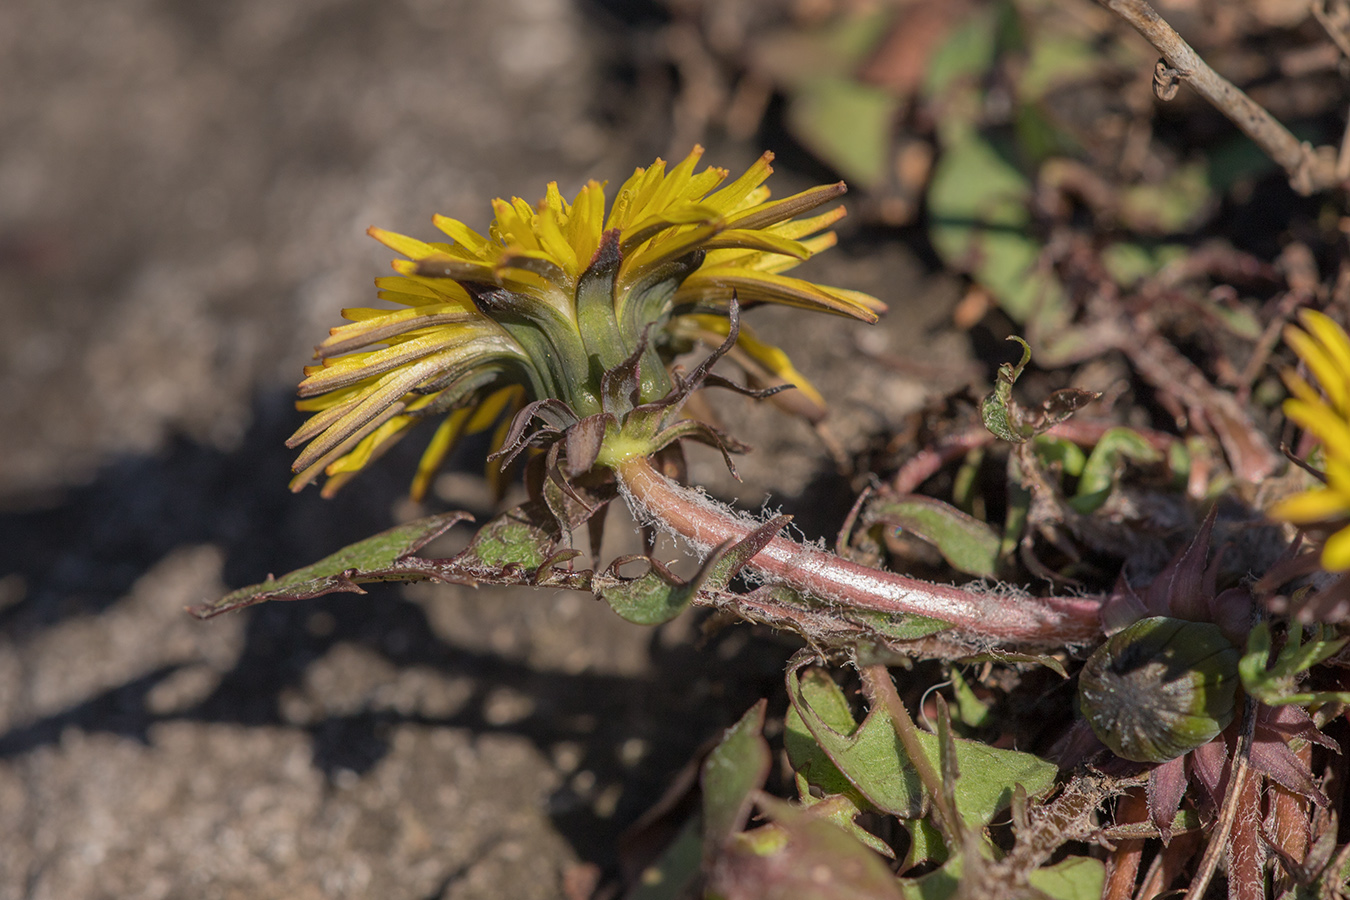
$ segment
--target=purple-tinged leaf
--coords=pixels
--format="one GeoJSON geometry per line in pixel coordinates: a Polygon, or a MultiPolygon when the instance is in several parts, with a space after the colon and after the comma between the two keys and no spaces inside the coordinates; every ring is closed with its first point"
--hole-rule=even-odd
{"type": "Polygon", "coordinates": [[[1147,795],[1150,818],[1161,834],[1164,844],[1169,843],[1171,836],[1171,825],[1175,818],[1186,789],[1186,774],[1183,756],[1179,756],[1153,768],[1150,772],[1147,784],[1147,795]]]}
{"type": "Polygon", "coordinates": [[[832,822],[760,793],[757,803],[775,821],[771,824],[737,836],[718,857],[710,873],[709,894],[727,900],[903,900],[901,885],[882,858],[832,822]]]}
{"type": "Polygon", "coordinates": [[[1319,806],[1326,807],[1330,801],[1314,782],[1308,765],[1293,752],[1282,738],[1258,729],[1250,750],[1249,758],[1252,767],[1287,789],[1309,798],[1319,806]]]}
{"type": "Polygon", "coordinates": [[[1144,599],[1152,615],[1170,616],[1191,621],[1209,621],[1209,604],[1215,593],[1214,582],[1217,571],[1207,571],[1206,563],[1210,548],[1210,541],[1218,507],[1212,507],[1199,530],[1185,549],[1179,552],[1146,589],[1144,599]]]}
{"type": "Polygon", "coordinates": [[[1339,753],[1341,749],[1337,743],[1317,728],[1315,723],[1305,709],[1297,705],[1270,706],[1263,704],[1257,707],[1256,729],[1258,735],[1267,732],[1287,740],[1298,738],[1317,744],[1339,753]]]}
{"type": "Polygon", "coordinates": [[[1221,806],[1230,770],[1228,766],[1229,757],[1228,746],[1223,735],[1192,751],[1189,757],[1192,772],[1206,791],[1211,802],[1217,808],[1221,806]]]}
{"type": "Polygon", "coordinates": [[[615,421],[611,414],[601,413],[585,417],[565,431],[566,461],[562,471],[570,478],[578,476],[590,470],[598,457],[608,426],[615,421]]]}

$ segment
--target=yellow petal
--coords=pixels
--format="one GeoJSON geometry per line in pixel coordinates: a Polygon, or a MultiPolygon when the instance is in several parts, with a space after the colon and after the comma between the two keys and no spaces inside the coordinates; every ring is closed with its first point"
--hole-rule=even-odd
{"type": "Polygon", "coordinates": [[[508,406],[523,397],[523,389],[517,386],[510,386],[496,391],[486,397],[477,407],[467,423],[465,430],[467,434],[475,434],[485,430],[491,426],[508,406]]]}
{"type": "Polygon", "coordinates": [[[1304,308],[1300,313],[1300,319],[1304,326],[1321,344],[1342,374],[1342,378],[1350,378],[1350,338],[1339,324],[1326,315],[1315,310],[1304,308]]]}
{"type": "Polygon", "coordinates": [[[733,182],[706,198],[706,203],[717,208],[724,215],[742,208],[745,201],[752,196],[773,171],[771,163],[775,155],[771,152],[765,152],[749,169],[733,182]]]}
{"type": "Polygon", "coordinates": [[[444,418],[433,435],[419,462],[410,490],[412,499],[419,502],[424,499],[436,474],[440,469],[446,457],[456,444],[466,421],[473,410],[470,406],[452,411],[444,418]]]}
{"type": "Polygon", "coordinates": [[[1350,457],[1350,426],[1325,404],[1320,402],[1312,403],[1297,399],[1286,399],[1282,407],[1287,417],[1318,438],[1330,454],[1342,457],[1350,457]]]}
{"type": "Polygon", "coordinates": [[[567,241],[574,248],[579,268],[583,270],[590,265],[599,246],[603,227],[605,208],[604,185],[592,179],[576,196],[566,226],[567,241]]]}
{"type": "Polygon", "coordinates": [[[412,259],[419,259],[437,253],[436,249],[429,244],[411,237],[388,231],[373,226],[367,229],[367,234],[386,246],[412,259]]]}
{"type": "Polygon", "coordinates": [[[1350,497],[1340,492],[1326,489],[1316,489],[1289,497],[1277,502],[1269,509],[1268,514],[1271,518],[1298,524],[1309,524],[1339,517],[1350,511],[1350,497]]]}
{"type": "Polygon", "coordinates": [[[1324,391],[1337,409],[1346,409],[1347,390],[1345,380],[1350,370],[1339,369],[1336,363],[1317,341],[1308,334],[1296,328],[1290,327],[1283,332],[1285,341],[1307,365],[1324,391]]]}
{"type": "Polygon", "coordinates": [[[1350,570],[1350,528],[1343,528],[1328,538],[1324,546],[1322,556],[1323,567],[1329,571],[1341,571],[1350,570]]]}
{"type": "Polygon", "coordinates": [[[485,259],[490,244],[489,240],[458,220],[436,214],[433,218],[433,224],[458,244],[460,249],[472,256],[479,259],[485,259]]]}

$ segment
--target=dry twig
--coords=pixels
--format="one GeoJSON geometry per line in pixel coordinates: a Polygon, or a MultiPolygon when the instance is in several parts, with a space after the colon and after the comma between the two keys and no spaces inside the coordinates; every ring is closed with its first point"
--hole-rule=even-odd
{"type": "Polygon", "coordinates": [[[1206,64],[1189,44],[1144,0],[1097,0],[1100,4],[1121,17],[1151,43],[1163,55],[1153,76],[1160,98],[1166,100],[1174,93],[1177,80],[1185,80],[1204,98],[1232,121],[1288,173],[1292,188],[1304,195],[1339,186],[1344,182],[1337,170],[1337,151],[1331,147],[1314,148],[1308,142],[1301,142],[1265,109],[1206,64]]]}

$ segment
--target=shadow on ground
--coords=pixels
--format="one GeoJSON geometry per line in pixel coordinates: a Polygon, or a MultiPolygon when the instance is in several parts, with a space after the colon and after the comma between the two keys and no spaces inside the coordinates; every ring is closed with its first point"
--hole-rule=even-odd
{"type": "MultiPolygon", "coordinates": [[[[519,737],[559,770],[560,778],[547,800],[548,815],[580,859],[612,867],[618,834],[661,795],[673,773],[756,699],[774,691],[788,647],[732,628],[702,643],[688,621],[657,631],[629,626],[587,597],[579,598],[583,619],[601,625],[570,629],[578,643],[594,640],[585,664],[561,670],[518,649],[496,652],[502,624],[546,629],[548,621],[518,617],[523,609],[558,604],[557,594],[420,587],[415,598],[397,586],[374,586],[366,596],[339,595],[260,607],[242,613],[242,639],[202,695],[164,711],[152,697],[201,662],[191,656],[163,663],[103,685],[77,702],[38,716],[13,715],[0,738],[0,762],[16,762],[44,748],[58,749],[71,731],[127,737],[149,748],[158,725],[189,723],[301,730],[312,746],[312,765],[328,781],[365,777],[390,753],[390,736],[402,727],[519,737]],[[462,695],[443,714],[428,713],[426,704],[386,702],[379,698],[408,671],[458,686],[462,695]],[[339,651],[361,659],[341,680],[333,706],[313,682],[312,670],[339,651]],[[489,612],[450,628],[453,639],[428,615],[462,603],[487,604],[489,612]],[[601,656],[618,643],[641,663],[614,667],[601,656]]],[[[238,451],[227,453],[179,440],[157,457],[122,459],[44,508],[0,515],[1,566],[22,583],[24,596],[1,612],[3,627],[19,651],[72,623],[119,628],[110,618],[146,575],[183,547],[210,544],[223,550],[221,577],[229,589],[296,567],[389,525],[411,458],[406,452],[330,502],[312,490],[294,497],[283,489],[290,454],[282,443],[298,421],[284,396],[270,396],[255,404],[254,424],[238,451]]],[[[137,653],[136,640],[107,638],[108,651],[137,653]]],[[[155,632],[142,634],[146,665],[155,661],[155,632]]],[[[204,598],[184,595],[177,605],[187,606],[204,598]]]]}

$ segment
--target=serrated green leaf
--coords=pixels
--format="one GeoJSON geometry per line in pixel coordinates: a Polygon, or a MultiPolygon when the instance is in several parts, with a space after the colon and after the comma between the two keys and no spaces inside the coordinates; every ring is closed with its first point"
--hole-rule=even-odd
{"type": "Polygon", "coordinates": [[[1014,335],[1007,338],[1022,345],[1023,351],[1020,362],[1015,365],[1006,363],[1000,365],[994,390],[981,401],[980,409],[983,422],[988,430],[1000,439],[1015,443],[1025,443],[1072,416],[1076,411],[1099,397],[1100,393],[1073,388],[1055,390],[1037,409],[1026,408],[1017,403],[1012,395],[1012,389],[1031,357],[1030,345],[1020,337],[1014,335]]]}
{"type": "Polygon", "coordinates": [[[280,578],[270,578],[260,583],[241,588],[212,603],[192,609],[194,615],[205,618],[267,601],[307,599],[335,592],[361,592],[360,583],[420,580],[428,576],[405,572],[390,572],[399,561],[410,556],[460,521],[470,518],[466,512],[452,512],[416,520],[390,529],[350,545],[315,563],[289,573],[280,578]]]}
{"type": "Polygon", "coordinates": [[[1011,335],[1008,339],[1015,341],[1022,346],[1021,358],[1017,364],[1004,363],[999,366],[993,392],[983,399],[980,407],[982,419],[987,429],[1000,439],[1012,442],[1023,442],[1033,435],[1023,435],[1015,414],[1012,388],[1031,359],[1031,348],[1024,339],[1011,335]]]}
{"type": "Polygon", "coordinates": [[[551,557],[555,543],[554,534],[534,521],[524,510],[516,509],[496,517],[479,529],[466,550],[467,554],[492,567],[515,565],[530,570],[537,568],[551,557]]]}
{"type": "Polygon", "coordinates": [[[597,592],[620,616],[635,624],[656,625],[671,620],[688,606],[701,589],[722,590],[736,573],[767,544],[790,520],[790,516],[778,516],[765,523],[741,541],[715,549],[703,563],[698,573],[687,583],[675,577],[655,560],[649,560],[651,567],[647,573],[634,580],[600,587],[597,592]]]}
{"type": "Polygon", "coordinates": [[[935,547],[952,567],[964,573],[986,577],[994,577],[997,567],[1000,538],[988,525],[937,499],[918,495],[908,495],[876,502],[868,510],[866,520],[882,522],[906,530],[935,547]]]}
{"type": "MultiPolygon", "coordinates": [[[[784,747],[793,770],[827,795],[850,795],[865,803],[865,798],[839,770],[809,730],[794,704],[789,709],[785,718],[784,747]]],[[[823,679],[830,680],[829,674],[822,669],[810,668],[801,673],[805,694],[811,698],[816,715],[831,729],[840,733],[849,733],[856,725],[842,693],[817,683],[823,679]]]]}

